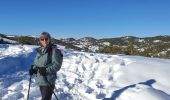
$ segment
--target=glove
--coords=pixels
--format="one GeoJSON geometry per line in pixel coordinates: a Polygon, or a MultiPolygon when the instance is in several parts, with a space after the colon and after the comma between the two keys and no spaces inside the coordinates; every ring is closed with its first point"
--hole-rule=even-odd
{"type": "Polygon", "coordinates": [[[39,66],[39,71],[40,75],[45,76],[46,76],[46,68],[40,67],[39,66]]]}
{"type": "Polygon", "coordinates": [[[37,68],[33,69],[33,65],[32,64],[30,70],[29,68],[29,73],[30,75],[37,74],[37,69],[35,69],[37,68]]]}

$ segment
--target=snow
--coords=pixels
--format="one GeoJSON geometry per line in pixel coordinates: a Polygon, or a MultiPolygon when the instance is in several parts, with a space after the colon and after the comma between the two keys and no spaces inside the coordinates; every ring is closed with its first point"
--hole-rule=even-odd
{"type": "Polygon", "coordinates": [[[139,39],[138,42],[142,42],[141,43],[146,41],[143,39],[139,39]]]}
{"type": "Polygon", "coordinates": [[[1,45],[0,48],[0,64],[1,66],[0,75],[5,73],[9,73],[14,72],[21,70],[28,70],[25,68],[28,68],[32,63],[34,59],[36,53],[35,48],[36,48],[35,46],[23,45],[1,45]]]}
{"type": "Polygon", "coordinates": [[[99,50],[99,46],[90,46],[87,48],[93,52],[97,52],[95,51],[99,50]]]}
{"type": "MultiPolygon", "coordinates": [[[[60,100],[101,100],[99,99],[108,100],[170,100],[170,85],[169,83],[170,69],[169,65],[170,63],[169,59],[150,58],[137,56],[115,55],[111,55],[94,53],[80,52],[72,50],[65,49],[64,47],[60,46],[64,56],[63,64],[61,70],[57,73],[58,77],[55,85],[56,89],[54,91],[57,95],[60,100]]],[[[36,52],[37,46],[23,45],[0,45],[0,81],[0,100],[23,100],[27,99],[27,96],[29,80],[28,70],[30,66],[33,62],[36,52]]],[[[41,96],[39,88],[35,83],[34,77],[33,79],[32,77],[30,95],[30,100],[41,100],[41,96]]],[[[56,100],[54,96],[51,99],[56,100]]]]}
{"type": "Polygon", "coordinates": [[[102,44],[106,46],[109,46],[110,44],[110,42],[103,42],[102,44]]]}
{"type": "Polygon", "coordinates": [[[161,42],[161,40],[154,40],[153,43],[157,43],[161,42]]]}

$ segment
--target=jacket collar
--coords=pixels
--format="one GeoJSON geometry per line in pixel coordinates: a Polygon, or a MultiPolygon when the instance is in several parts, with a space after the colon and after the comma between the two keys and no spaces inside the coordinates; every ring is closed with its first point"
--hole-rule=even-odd
{"type": "Polygon", "coordinates": [[[44,54],[48,52],[49,50],[50,52],[50,49],[52,45],[53,44],[50,44],[45,47],[42,47],[42,46],[37,49],[37,52],[40,54],[44,54]]]}

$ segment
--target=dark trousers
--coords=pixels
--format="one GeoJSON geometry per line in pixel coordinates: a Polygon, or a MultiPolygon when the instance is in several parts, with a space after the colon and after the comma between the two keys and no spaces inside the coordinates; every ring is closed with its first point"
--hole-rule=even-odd
{"type": "Polygon", "coordinates": [[[50,86],[39,86],[40,88],[42,99],[43,100],[51,100],[51,99],[53,93],[54,87],[53,84],[50,88],[50,86]]]}

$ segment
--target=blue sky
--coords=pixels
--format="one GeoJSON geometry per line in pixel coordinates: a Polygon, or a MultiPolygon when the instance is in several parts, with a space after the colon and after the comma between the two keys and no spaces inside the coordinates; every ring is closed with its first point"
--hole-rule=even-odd
{"type": "Polygon", "coordinates": [[[64,38],[71,37],[78,38],[85,37],[89,36],[97,38],[105,38],[125,36],[134,36],[143,37],[161,35],[170,35],[170,0],[0,0],[0,33],[9,34],[16,35],[14,34],[21,35],[39,35],[42,31],[46,31],[50,33],[53,37],[60,38],[64,38]]]}

